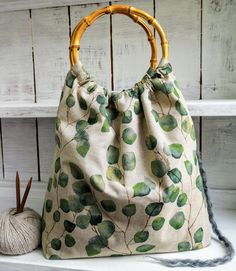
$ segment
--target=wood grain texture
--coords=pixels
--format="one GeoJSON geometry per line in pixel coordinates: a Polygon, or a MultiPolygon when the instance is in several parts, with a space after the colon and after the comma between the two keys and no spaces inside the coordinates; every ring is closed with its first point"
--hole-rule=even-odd
{"type": "MultiPolygon", "coordinates": [[[[110,17],[107,15],[100,18],[91,25],[86,31],[83,36],[81,40],[81,44],[79,52],[80,59],[84,66],[89,72],[92,76],[96,82],[107,88],[111,88],[111,67],[110,44],[110,17]]],[[[71,20],[71,27],[72,31],[79,21],[85,16],[96,10],[105,6],[109,5],[109,1],[101,4],[93,4],[87,5],[73,6],[70,8],[71,20]]]]}
{"type": "MultiPolygon", "coordinates": [[[[112,32],[113,54],[113,70],[114,90],[120,90],[129,88],[142,79],[148,69],[150,65],[150,61],[151,51],[149,44],[147,40],[147,36],[144,30],[138,25],[134,23],[131,19],[124,15],[117,14],[112,16],[112,32]]],[[[118,4],[127,4],[141,9],[153,15],[153,5],[151,1],[134,0],[136,1],[123,1],[118,4]]]]}
{"type": "Polygon", "coordinates": [[[220,189],[236,189],[236,183],[235,179],[236,173],[236,154],[235,150],[236,142],[236,118],[223,117],[219,118],[207,117],[203,118],[202,125],[202,139],[203,159],[207,172],[210,187],[220,189]]]}
{"type": "Polygon", "coordinates": [[[33,180],[38,180],[38,172],[36,138],[35,123],[35,119],[2,119],[2,134],[4,159],[5,179],[10,180],[15,180],[16,169],[17,171],[18,169],[20,177],[22,181],[28,181],[31,176],[33,177],[33,180]]]}
{"type": "Polygon", "coordinates": [[[53,151],[55,143],[55,118],[48,118],[42,119],[38,119],[38,133],[39,155],[40,175],[40,180],[46,182],[48,181],[50,171],[52,163],[53,155],[53,151]]]}
{"type": "Polygon", "coordinates": [[[202,57],[203,85],[203,90],[202,95],[204,99],[236,99],[236,33],[235,29],[236,23],[236,1],[228,0],[203,0],[203,44],[202,51],[203,59],[202,57]]]}
{"type": "Polygon", "coordinates": [[[31,30],[30,27],[30,16],[29,11],[19,11],[17,12],[12,12],[2,13],[0,17],[0,38],[1,42],[0,51],[0,98],[1,102],[6,101],[25,101],[30,102],[34,101],[33,73],[32,56],[31,30]]]}
{"type": "Polygon", "coordinates": [[[32,30],[33,36],[34,58],[35,67],[36,87],[36,98],[37,102],[54,100],[59,101],[59,99],[64,82],[66,74],[69,68],[68,50],[69,44],[69,24],[68,7],[61,7],[59,8],[52,8],[32,10],[32,30]]]}
{"type": "Polygon", "coordinates": [[[200,95],[200,8],[201,10],[200,0],[194,0],[190,1],[186,0],[181,0],[174,2],[171,0],[161,0],[156,2],[156,17],[166,32],[169,43],[170,56],[169,59],[171,63],[178,82],[183,93],[186,99],[199,99],[200,95]]]}
{"type": "MultiPolygon", "coordinates": [[[[105,0],[42,0],[38,1],[32,0],[0,0],[0,12],[11,11],[17,10],[34,9],[52,7],[56,7],[72,5],[85,4],[97,3],[101,3],[108,2],[105,0]]],[[[119,2],[119,0],[110,0],[110,2],[119,2]]]]}

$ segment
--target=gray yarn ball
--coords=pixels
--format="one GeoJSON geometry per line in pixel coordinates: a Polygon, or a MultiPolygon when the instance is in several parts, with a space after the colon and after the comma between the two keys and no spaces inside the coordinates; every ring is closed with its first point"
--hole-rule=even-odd
{"type": "Polygon", "coordinates": [[[24,254],[30,252],[39,246],[41,239],[41,217],[38,213],[33,210],[29,208],[24,208],[23,212],[16,214],[16,210],[14,207],[3,212],[0,216],[0,253],[10,255],[17,255],[24,254]]]}

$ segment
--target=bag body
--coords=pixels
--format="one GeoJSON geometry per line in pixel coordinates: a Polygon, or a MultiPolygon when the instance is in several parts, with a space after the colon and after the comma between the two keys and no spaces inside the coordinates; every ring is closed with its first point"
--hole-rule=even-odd
{"type": "Polygon", "coordinates": [[[42,246],[45,258],[59,259],[93,257],[183,251],[203,248],[210,244],[211,231],[202,177],[200,173],[195,132],[193,122],[168,60],[163,59],[156,69],[149,68],[142,80],[129,89],[118,91],[109,91],[95,82],[80,62],[74,65],[67,75],[60,99],[55,126],[55,147],[49,180],[44,202],[43,213],[42,246]]]}

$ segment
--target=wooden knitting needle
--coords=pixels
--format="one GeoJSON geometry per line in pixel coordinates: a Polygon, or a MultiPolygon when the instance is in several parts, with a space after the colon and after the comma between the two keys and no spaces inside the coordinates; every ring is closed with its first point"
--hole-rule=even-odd
{"type": "Polygon", "coordinates": [[[19,212],[23,212],[25,203],[26,203],[27,198],[31,187],[32,182],[32,178],[31,176],[30,180],[29,180],[24,193],[22,201],[20,205],[19,212]]]}
{"type": "Polygon", "coordinates": [[[20,195],[20,181],[18,171],[16,173],[16,211],[18,214],[20,207],[20,200],[21,202],[20,195]]]}

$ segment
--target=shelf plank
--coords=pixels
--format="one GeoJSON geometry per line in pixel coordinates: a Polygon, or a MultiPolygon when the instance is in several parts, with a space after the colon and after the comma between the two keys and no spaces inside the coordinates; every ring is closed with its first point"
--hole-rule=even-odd
{"type": "MultiPolygon", "coordinates": [[[[46,118],[55,117],[57,111],[58,103],[57,101],[38,103],[18,103],[12,102],[0,103],[0,118],[46,118]]],[[[191,116],[236,116],[236,100],[234,99],[232,100],[186,100],[191,116]]]]}

